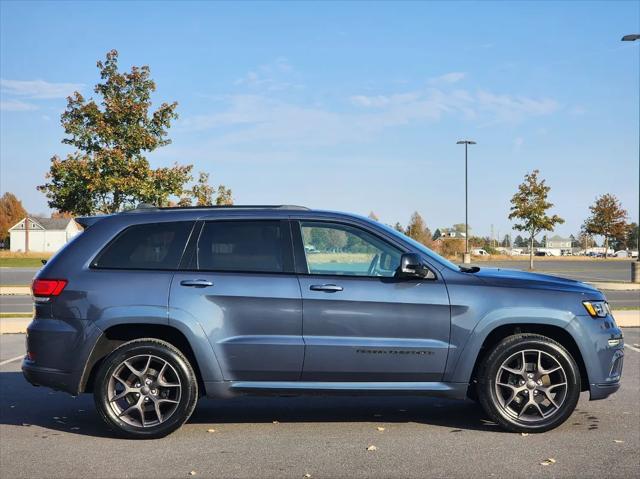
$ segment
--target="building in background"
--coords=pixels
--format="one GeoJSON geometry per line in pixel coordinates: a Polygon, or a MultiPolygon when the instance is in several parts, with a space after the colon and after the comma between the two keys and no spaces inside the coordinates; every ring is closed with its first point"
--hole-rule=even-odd
{"type": "Polygon", "coordinates": [[[549,256],[563,256],[572,254],[572,242],[571,238],[563,238],[558,235],[554,235],[556,236],[546,238],[545,246],[537,248],[536,251],[537,254],[545,254],[549,256]]]}
{"type": "Polygon", "coordinates": [[[28,216],[9,229],[10,237],[10,250],[13,252],[55,252],[65,245],[69,240],[82,231],[82,228],[71,218],[45,218],[28,216]]]}

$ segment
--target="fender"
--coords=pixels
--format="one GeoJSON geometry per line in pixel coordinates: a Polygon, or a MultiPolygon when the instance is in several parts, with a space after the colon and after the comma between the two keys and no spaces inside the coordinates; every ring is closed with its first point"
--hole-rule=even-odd
{"type": "Polygon", "coordinates": [[[471,379],[474,366],[482,345],[489,334],[498,327],[507,325],[528,324],[538,324],[548,326],[554,326],[565,329],[576,317],[572,312],[540,307],[506,307],[493,310],[481,318],[471,330],[466,329],[466,334],[462,325],[469,318],[463,318],[472,312],[466,311],[457,317],[452,313],[452,343],[448,362],[444,377],[444,382],[457,382],[468,383],[471,379]],[[454,339],[457,335],[461,340],[458,345],[454,344],[454,339]]]}

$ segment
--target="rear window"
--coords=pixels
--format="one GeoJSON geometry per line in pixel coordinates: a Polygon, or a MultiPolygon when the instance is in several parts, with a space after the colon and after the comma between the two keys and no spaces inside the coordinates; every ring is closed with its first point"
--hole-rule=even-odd
{"type": "Polygon", "coordinates": [[[281,221],[217,221],[205,223],[199,239],[197,255],[198,269],[202,270],[247,272],[262,272],[279,273],[290,270],[288,241],[281,221]]]}
{"type": "Polygon", "coordinates": [[[194,222],[167,222],[132,226],[126,229],[102,251],[92,265],[97,268],[114,269],[165,269],[172,270],[177,269],[188,238],[194,222]]]}

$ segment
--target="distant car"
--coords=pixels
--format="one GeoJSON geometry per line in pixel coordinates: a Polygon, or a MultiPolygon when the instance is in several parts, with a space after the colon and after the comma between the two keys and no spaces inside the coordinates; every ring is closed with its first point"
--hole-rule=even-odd
{"type": "MultiPolygon", "coordinates": [[[[28,331],[22,371],[30,383],[78,394],[92,391],[98,413],[112,430],[131,438],[160,438],[177,429],[190,417],[200,396],[222,399],[245,394],[398,394],[473,399],[481,404],[491,420],[510,431],[532,433],[547,431],[565,422],[573,412],[582,391],[590,391],[590,400],[603,399],[619,390],[625,342],[602,293],[586,283],[528,272],[455,265],[417,242],[380,223],[354,215],[288,206],[158,208],[146,207],[107,216],[76,218],[85,230],[40,269],[31,285],[36,309],[28,331]],[[306,245],[323,252],[334,250],[332,261],[304,250],[306,245]]],[[[28,406],[35,409],[48,401],[44,392],[28,406]]],[[[609,419],[619,415],[612,403],[609,419]]]]}
{"type": "Polygon", "coordinates": [[[631,253],[629,251],[623,250],[618,250],[620,251],[616,251],[612,256],[618,258],[627,258],[631,257],[631,253]]]}
{"type": "Polygon", "coordinates": [[[551,254],[547,251],[536,251],[535,254],[535,256],[551,256],[551,254]]]}
{"type": "Polygon", "coordinates": [[[474,248],[471,253],[475,256],[490,256],[488,252],[485,250],[481,248],[474,248]]]}

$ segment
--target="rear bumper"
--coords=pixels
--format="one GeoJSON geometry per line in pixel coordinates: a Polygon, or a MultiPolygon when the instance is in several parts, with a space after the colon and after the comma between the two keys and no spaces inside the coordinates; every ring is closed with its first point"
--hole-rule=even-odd
{"type": "Polygon", "coordinates": [[[35,386],[43,386],[62,391],[68,392],[74,395],[77,395],[77,381],[72,373],[48,368],[34,366],[32,362],[27,359],[22,362],[22,371],[25,378],[29,383],[35,386]]]}
{"type": "Polygon", "coordinates": [[[27,328],[26,348],[28,353],[22,364],[22,372],[28,382],[37,386],[43,386],[77,395],[80,391],[80,387],[85,365],[95,343],[102,332],[90,322],[82,320],[34,319],[27,328]]]}

